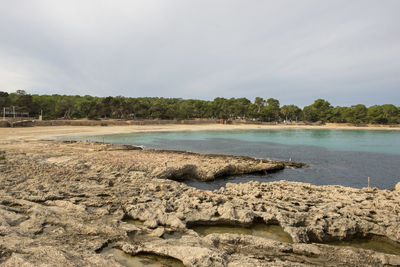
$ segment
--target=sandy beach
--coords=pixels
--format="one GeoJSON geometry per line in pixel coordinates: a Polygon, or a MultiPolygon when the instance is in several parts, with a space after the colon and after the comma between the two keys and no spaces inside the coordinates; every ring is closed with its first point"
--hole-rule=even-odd
{"type": "Polygon", "coordinates": [[[337,124],[328,124],[319,126],[309,125],[268,125],[246,124],[232,124],[228,125],[220,124],[169,124],[161,125],[135,125],[113,126],[39,126],[31,127],[9,128],[0,128],[0,140],[38,140],[56,137],[79,134],[86,135],[97,135],[122,133],[139,132],[175,131],[190,131],[213,130],[217,131],[234,130],[251,130],[274,129],[321,129],[344,130],[400,130],[400,127],[393,127],[381,125],[360,127],[337,124]]]}

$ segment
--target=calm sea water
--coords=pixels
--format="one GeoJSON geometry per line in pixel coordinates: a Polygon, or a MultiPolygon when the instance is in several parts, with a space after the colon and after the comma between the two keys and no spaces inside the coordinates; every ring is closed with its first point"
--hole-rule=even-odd
{"type": "Polygon", "coordinates": [[[308,163],[311,167],[300,169],[287,168],[283,171],[262,176],[250,175],[234,177],[208,182],[188,181],[187,184],[202,189],[212,190],[217,189],[229,182],[244,182],[255,180],[266,182],[280,180],[300,181],[318,185],[341,185],[361,188],[367,186],[368,177],[370,177],[372,186],[384,189],[392,189],[400,179],[400,131],[372,130],[320,130],[287,129],[283,130],[207,131],[167,132],[119,134],[115,135],[67,137],[63,139],[86,140],[122,144],[143,145],[150,148],[174,149],[205,153],[214,153],[240,155],[245,155],[260,158],[279,160],[291,160],[308,163]]]}

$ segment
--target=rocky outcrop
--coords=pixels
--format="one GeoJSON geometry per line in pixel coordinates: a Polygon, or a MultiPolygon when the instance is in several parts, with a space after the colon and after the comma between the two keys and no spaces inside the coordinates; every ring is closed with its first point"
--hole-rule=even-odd
{"type": "Polygon", "coordinates": [[[400,257],[393,255],[387,255],[367,250],[347,248],[334,247],[321,244],[293,244],[283,243],[259,237],[233,234],[212,234],[202,238],[191,235],[186,235],[177,240],[154,239],[139,245],[134,245],[131,243],[120,242],[115,245],[128,254],[136,254],[141,252],[154,253],[160,255],[168,255],[180,260],[187,266],[272,266],[372,266],[391,265],[395,266],[399,264],[400,257]]]}
{"type": "Polygon", "coordinates": [[[400,182],[396,184],[394,190],[400,192],[400,182]]]}
{"type": "Polygon", "coordinates": [[[146,252],[172,257],[180,260],[187,266],[368,266],[400,265],[400,256],[387,254],[361,249],[320,244],[322,242],[372,235],[384,236],[395,244],[400,243],[400,191],[379,190],[374,188],[357,189],[338,186],[315,186],[308,184],[284,181],[267,183],[252,182],[241,184],[230,184],[216,191],[202,191],[168,179],[180,179],[195,176],[199,179],[248,170],[264,169],[274,163],[247,158],[216,155],[202,155],[191,153],[121,149],[101,144],[62,143],[54,142],[11,142],[3,145],[5,159],[0,162],[0,265],[11,266],[48,264],[74,266],[90,265],[97,266],[120,266],[113,258],[97,253],[104,247],[110,244],[130,254],[146,252]],[[294,244],[284,243],[258,237],[233,234],[216,234],[201,236],[189,228],[197,224],[228,224],[249,226],[255,222],[280,225],[293,238],[294,244]],[[163,239],[164,234],[174,231],[181,233],[177,239],[163,239]]]}
{"type": "Polygon", "coordinates": [[[163,190],[158,192],[149,187],[148,194],[158,196],[152,202],[138,199],[133,205],[126,207],[128,214],[133,217],[145,221],[150,220],[162,225],[170,225],[170,219],[179,220],[185,224],[208,223],[212,224],[223,223],[250,225],[255,221],[261,220],[269,224],[280,224],[292,237],[297,242],[322,242],[347,239],[358,236],[376,235],[385,236],[397,242],[400,240],[400,226],[398,222],[400,211],[400,195],[387,190],[367,189],[362,190],[337,186],[313,186],[308,184],[291,182],[274,182],[268,183],[251,182],[244,184],[227,184],[226,188],[211,192],[197,190],[189,187],[184,194],[175,197],[168,194],[168,209],[176,212],[172,214],[164,211],[167,207],[162,204],[161,194],[165,194],[163,190]]]}
{"type": "MultiPolygon", "coordinates": [[[[139,163],[138,166],[146,166],[144,170],[152,177],[175,180],[196,179],[204,181],[214,180],[216,178],[237,175],[255,173],[263,173],[281,170],[290,163],[274,161],[270,161],[248,157],[235,156],[212,154],[201,154],[181,151],[161,150],[149,150],[141,152],[141,156],[146,163],[139,163]]],[[[297,167],[303,167],[307,165],[301,163],[297,163],[297,167]]]]}

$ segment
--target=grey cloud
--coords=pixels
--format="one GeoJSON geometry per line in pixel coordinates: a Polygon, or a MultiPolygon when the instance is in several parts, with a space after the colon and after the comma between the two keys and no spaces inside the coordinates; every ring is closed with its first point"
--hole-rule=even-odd
{"type": "Polygon", "coordinates": [[[219,96],[253,98],[257,96],[278,98],[282,103],[304,105],[322,97],[337,105],[364,103],[368,105],[387,103],[400,104],[400,33],[399,2],[395,0],[375,1],[324,1],[314,0],[292,1],[237,1],[233,0],[209,1],[160,0],[132,1],[66,1],[34,0],[30,1],[3,1],[0,13],[0,90],[12,91],[23,88],[32,93],[51,93],[107,95],[182,97],[186,98],[209,99],[219,96]]]}

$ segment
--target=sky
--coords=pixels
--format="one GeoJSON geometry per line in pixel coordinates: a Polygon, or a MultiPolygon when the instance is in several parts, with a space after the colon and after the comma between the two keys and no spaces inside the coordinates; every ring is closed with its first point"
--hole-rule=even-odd
{"type": "Polygon", "coordinates": [[[400,104],[400,0],[275,0],[116,0],[112,1],[94,0],[0,0],[0,91],[13,92],[20,89],[32,94],[53,94],[142,97],[146,96],[171,97],[211,100],[217,97],[244,97],[253,100],[256,96],[279,99],[282,104],[308,105],[318,98],[327,99],[332,105],[375,104],[400,104]]]}

